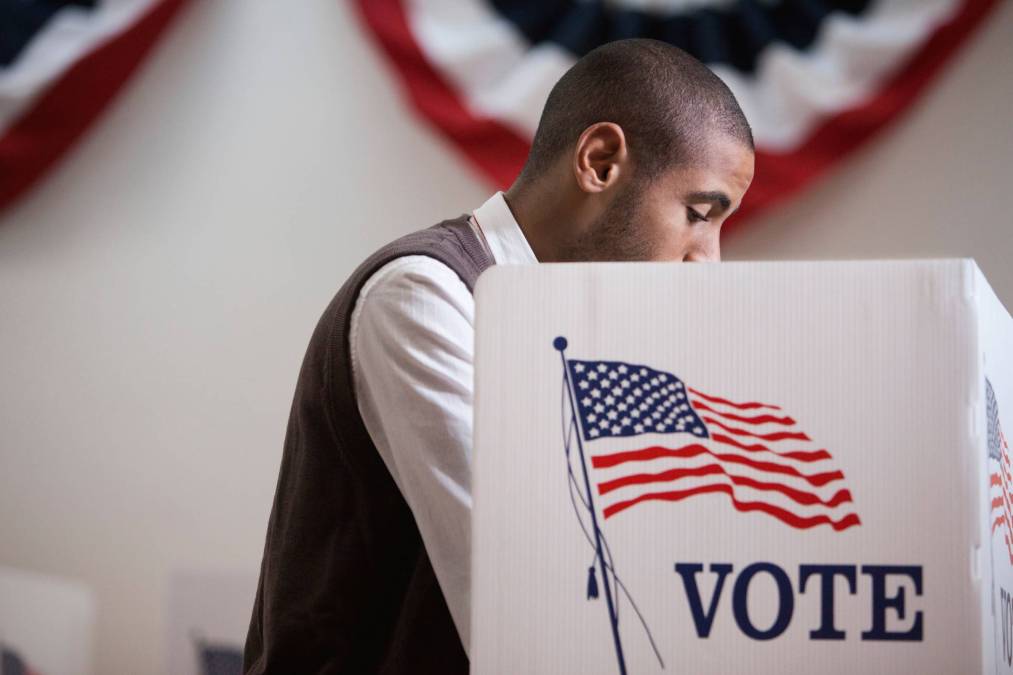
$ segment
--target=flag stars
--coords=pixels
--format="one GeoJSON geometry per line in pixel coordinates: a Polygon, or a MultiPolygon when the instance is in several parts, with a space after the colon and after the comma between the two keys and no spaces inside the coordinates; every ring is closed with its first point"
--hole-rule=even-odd
{"type": "Polygon", "coordinates": [[[688,388],[675,375],[619,362],[590,361],[576,362],[570,361],[569,375],[579,398],[575,398],[579,421],[583,422],[586,439],[624,436],[648,433],[670,434],[683,433],[702,438],[709,437],[708,431],[698,414],[690,404],[688,388]]]}

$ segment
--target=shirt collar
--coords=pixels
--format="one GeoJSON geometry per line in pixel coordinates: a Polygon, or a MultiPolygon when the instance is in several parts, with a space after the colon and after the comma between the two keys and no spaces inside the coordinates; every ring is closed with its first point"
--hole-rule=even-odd
{"type": "Polygon", "coordinates": [[[534,264],[538,261],[521,229],[510,210],[502,192],[497,192],[473,212],[473,216],[496,264],[534,264]]]}

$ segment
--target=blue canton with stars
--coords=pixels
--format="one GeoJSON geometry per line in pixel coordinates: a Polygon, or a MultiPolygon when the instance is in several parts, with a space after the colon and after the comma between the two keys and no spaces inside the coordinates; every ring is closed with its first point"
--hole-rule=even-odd
{"type": "Polygon", "coordinates": [[[709,438],[706,426],[690,405],[684,383],[674,375],[642,366],[617,362],[568,360],[572,387],[585,440],[632,436],[647,433],[687,433],[700,438],[709,438]]]}

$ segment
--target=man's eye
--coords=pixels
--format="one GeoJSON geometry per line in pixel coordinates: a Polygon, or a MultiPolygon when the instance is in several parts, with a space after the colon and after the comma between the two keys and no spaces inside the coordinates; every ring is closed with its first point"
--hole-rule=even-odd
{"type": "Polygon", "coordinates": [[[693,208],[687,208],[687,216],[690,223],[707,222],[708,219],[693,208]]]}

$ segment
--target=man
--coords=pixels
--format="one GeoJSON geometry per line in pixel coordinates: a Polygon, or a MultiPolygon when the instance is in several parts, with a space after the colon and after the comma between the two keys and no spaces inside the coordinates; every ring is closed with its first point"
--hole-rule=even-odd
{"type": "Polygon", "coordinates": [[[526,166],[509,191],[494,196],[474,212],[402,238],[373,255],[351,276],[325,312],[310,343],[295,393],[245,656],[246,673],[464,673],[468,670],[472,408],[473,284],[482,270],[493,264],[607,260],[717,261],[721,223],[737,208],[752,179],[754,153],[750,128],[729,89],[705,67],[675,47],[647,39],[608,43],[585,56],[559,80],[547,100],[526,166]]]}

